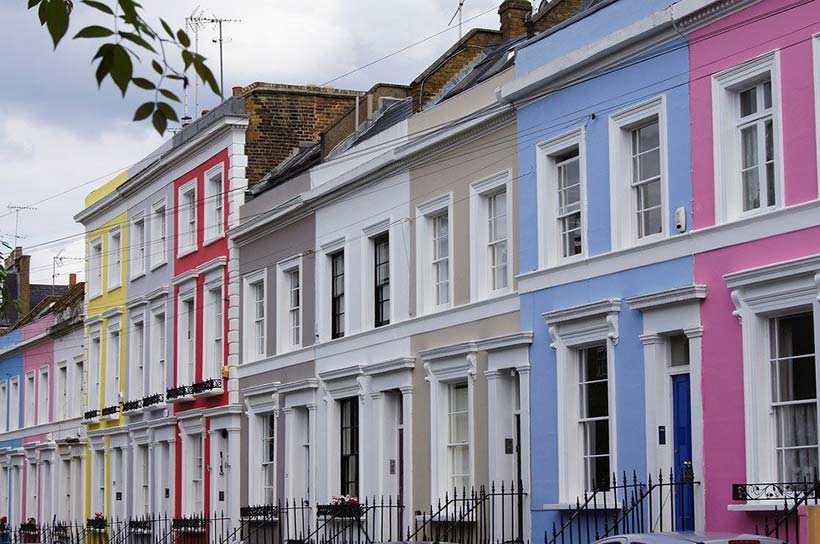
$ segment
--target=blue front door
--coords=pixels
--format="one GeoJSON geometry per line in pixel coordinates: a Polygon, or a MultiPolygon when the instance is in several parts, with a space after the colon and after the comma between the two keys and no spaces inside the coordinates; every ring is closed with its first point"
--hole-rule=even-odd
{"type": "Polygon", "coordinates": [[[689,531],[694,530],[694,507],[692,461],[691,418],[690,389],[690,374],[680,374],[672,376],[674,443],[674,461],[675,477],[678,482],[675,495],[675,529],[679,531],[689,531]]]}

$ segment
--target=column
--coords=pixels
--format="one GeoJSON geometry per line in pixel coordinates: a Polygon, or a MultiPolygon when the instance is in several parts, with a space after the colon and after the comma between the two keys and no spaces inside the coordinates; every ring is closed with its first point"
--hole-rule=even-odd
{"type": "Polygon", "coordinates": [[[489,481],[500,485],[501,481],[505,480],[506,475],[502,469],[505,460],[504,443],[502,432],[504,428],[500,419],[509,411],[500,406],[499,392],[501,373],[497,370],[489,370],[484,372],[487,382],[488,446],[488,453],[489,481]]]}
{"type": "Polygon", "coordinates": [[[530,474],[530,460],[531,456],[530,447],[530,380],[531,366],[517,366],[519,385],[519,408],[521,431],[520,443],[521,451],[521,483],[516,482],[516,486],[524,486],[523,509],[523,526],[522,531],[526,539],[531,533],[530,498],[532,494],[532,490],[525,487],[531,483],[530,474]]]}
{"type": "Polygon", "coordinates": [[[309,460],[310,468],[310,482],[308,482],[308,496],[304,498],[309,500],[314,504],[317,499],[318,479],[317,470],[317,437],[318,433],[317,424],[317,404],[312,403],[305,406],[308,410],[309,432],[310,456],[309,460]]]}
{"type": "MultiPolygon", "coordinates": [[[[704,467],[703,454],[703,427],[695,422],[703,422],[702,385],[702,344],[703,326],[683,329],[689,341],[690,361],[690,388],[691,420],[693,424],[691,430],[693,461],[693,468],[695,479],[703,482],[704,467]]],[[[694,486],[695,530],[703,530],[705,519],[705,484],[694,486]]]]}
{"type": "Polygon", "coordinates": [[[413,386],[406,386],[400,388],[402,396],[402,417],[404,433],[403,457],[404,461],[404,491],[402,501],[405,506],[404,511],[404,527],[409,526],[414,511],[413,492],[413,468],[414,464],[413,453],[413,434],[414,430],[413,409],[413,386]]]}
{"type": "Polygon", "coordinates": [[[386,432],[385,401],[384,392],[370,393],[371,405],[371,410],[365,410],[365,405],[362,401],[360,414],[359,429],[360,458],[359,462],[360,470],[360,495],[364,497],[369,496],[384,496],[384,486],[386,466],[385,444],[386,432]],[[365,467],[376,467],[376,473],[373,477],[370,470],[361,470],[365,467]],[[372,429],[376,432],[370,439],[368,429],[372,429]]]}
{"type": "Polygon", "coordinates": [[[666,344],[664,338],[657,334],[644,334],[640,336],[644,351],[645,380],[646,450],[647,471],[651,474],[657,474],[660,469],[668,470],[667,466],[671,467],[668,440],[672,435],[671,429],[666,428],[667,444],[663,445],[659,443],[659,426],[667,426],[668,417],[665,412],[669,403],[666,399],[669,389],[666,383],[667,378],[665,364],[667,358],[665,352],[666,344]]]}
{"type": "Polygon", "coordinates": [[[240,428],[238,425],[228,429],[228,450],[225,461],[227,466],[226,499],[227,513],[232,520],[239,520],[240,512],[240,503],[241,453],[240,455],[241,439],[240,428]]]}
{"type": "Polygon", "coordinates": [[[294,468],[296,441],[297,436],[295,424],[294,409],[290,407],[285,407],[282,411],[284,415],[286,431],[287,435],[285,443],[285,448],[284,471],[285,481],[283,486],[284,494],[284,500],[289,502],[295,499],[294,481],[296,476],[294,468]]]}

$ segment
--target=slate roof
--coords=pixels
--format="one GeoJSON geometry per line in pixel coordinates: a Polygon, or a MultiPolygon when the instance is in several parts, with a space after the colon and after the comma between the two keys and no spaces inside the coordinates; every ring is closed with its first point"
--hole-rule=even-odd
{"type": "Polygon", "coordinates": [[[398,101],[386,107],[382,111],[364,130],[359,132],[358,136],[352,142],[351,147],[360,143],[390,128],[411,116],[413,112],[413,103],[412,96],[398,101]]]}
{"type": "Polygon", "coordinates": [[[262,178],[246,193],[252,198],[308,170],[321,161],[321,143],[305,142],[299,145],[290,157],[278,165],[262,178]]]}

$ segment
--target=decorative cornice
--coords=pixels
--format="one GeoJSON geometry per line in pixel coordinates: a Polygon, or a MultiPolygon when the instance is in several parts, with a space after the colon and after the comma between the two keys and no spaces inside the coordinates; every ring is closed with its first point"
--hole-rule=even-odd
{"type": "Polygon", "coordinates": [[[479,351],[491,351],[515,347],[527,347],[533,342],[533,335],[532,331],[527,331],[480,340],[474,343],[479,351]]]}
{"type": "Polygon", "coordinates": [[[145,300],[150,302],[160,298],[167,297],[169,293],[168,287],[164,286],[156,289],[152,291],[145,295],[145,300]]]}
{"type": "Polygon", "coordinates": [[[359,365],[352,366],[318,373],[319,379],[323,382],[331,382],[343,379],[360,376],[364,374],[364,367],[359,365]]]}
{"type": "Polygon", "coordinates": [[[317,378],[308,378],[283,384],[277,387],[276,390],[281,394],[285,394],[285,395],[307,390],[314,390],[318,389],[319,381],[317,378]]]}
{"type": "Polygon", "coordinates": [[[611,313],[620,311],[621,302],[621,298],[611,298],[591,303],[543,313],[542,315],[545,321],[549,325],[553,325],[575,320],[586,319],[605,315],[611,313]]]}
{"type": "Polygon", "coordinates": [[[364,366],[363,370],[366,375],[372,376],[413,369],[415,366],[415,358],[411,357],[402,357],[364,366]]]}
{"type": "Polygon", "coordinates": [[[221,268],[224,268],[227,263],[227,258],[224,256],[219,256],[198,266],[197,270],[199,274],[204,275],[221,268]]]}
{"type": "Polygon", "coordinates": [[[688,14],[678,19],[675,25],[678,30],[690,32],[696,28],[707,24],[718,17],[724,17],[728,15],[727,11],[734,11],[743,7],[757,0],[719,0],[701,9],[688,14]]]}
{"type": "Polygon", "coordinates": [[[199,275],[199,270],[195,269],[190,270],[186,271],[179,275],[173,278],[172,285],[177,286],[192,281],[196,280],[199,275]]]}
{"type": "Polygon", "coordinates": [[[113,308],[100,314],[101,317],[106,320],[110,320],[114,318],[118,317],[122,315],[122,308],[118,307],[113,308]]]}
{"type": "Polygon", "coordinates": [[[463,342],[455,344],[420,351],[419,355],[427,367],[427,363],[439,361],[445,359],[460,357],[477,352],[478,348],[475,342],[463,342]]]}
{"type": "Polygon", "coordinates": [[[782,280],[791,277],[810,274],[814,276],[820,272],[820,254],[744,270],[724,275],[723,278],[727,285],[731,289],[752,285],[769,281],[782,280]]]}
{"type": "Polygon", "coordinates": [[[707,289],[706,285],[700,284],[693,284],[693,285],[630,297],[625,299],[631,310],[640,310],[656,308],[669,305],[703,300],[707,294],[707,289]]]}

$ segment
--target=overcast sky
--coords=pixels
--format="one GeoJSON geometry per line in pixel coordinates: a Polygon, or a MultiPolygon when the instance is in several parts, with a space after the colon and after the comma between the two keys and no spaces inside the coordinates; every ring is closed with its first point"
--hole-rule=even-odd
{"type": "MultiPolygon", "coordinates": [[[[54,52],[46,30],[40,27],[35,12],[26,11],[24,0],[3,0],[0,7],[0,165],[0,240],[14,244],[15,217],[6,206],[36,204],[37,210],[19,213],[19,244],[33,249],[32,275],[35,282],[51,283],[53,256],[61,251],[65,258],[56,282],[65,283],[69,272],[83,270],[82,228],[72,218],[81,208],[85,194],[157,147],[163,141],[147,124],[130,122],[135,107],[149,98],[132,88],[125,100],[108,81],[98,91],[90,61],[95,50],[94,41],[65,40],[54,52]]],[[[261,81],[301,84],[322,84],[385,55],[446,29],[459,0],[323,0],[303,1],[263,0],[142,0],[150,21],[162,16],[176,28],[183,27],[185,17],[198,8],[205,15],[242,20],[224,26],[225,39],[224,54],[225,88],[261,81]]],[[[376,82],[408,83],[459,37],[456,24],[452,30],[375,65],[332,83],[336,87],[365,90],[376,82]]],[[[501,0],[467,0],[463,9],[465,19],[493,10],[463,25],[465,30],[472,27],[499,28],[498,17],[494,9],[501,0]]],[[[215,28],[208,24],[200,32],[200,48],[218,78],[218,53],[215,28]]],[[[94,18],[87,7],[77,4],[69,37],[94,18]]],[[[219,100],[201,89],[200,107],[211,107],[219,100]]]]}

